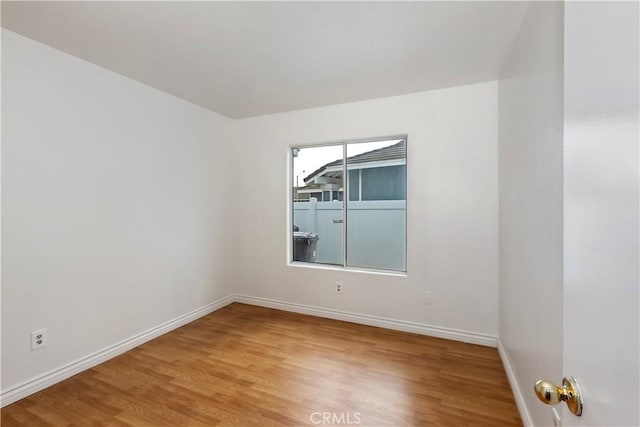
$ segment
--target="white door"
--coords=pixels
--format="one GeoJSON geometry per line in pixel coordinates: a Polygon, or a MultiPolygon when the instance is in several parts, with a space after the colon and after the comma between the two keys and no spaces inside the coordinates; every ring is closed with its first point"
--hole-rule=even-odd
{"type": "Polygon", "coordinates": [[[563,375],[577,377],[585,399],[584,414],[580,417],[573,416],[562,404],[562,426],[640,426],[639,335],[639,120],[639,6],[637,2],[565,2],[565,11],[564,245],[563,358],[563,375]]]}

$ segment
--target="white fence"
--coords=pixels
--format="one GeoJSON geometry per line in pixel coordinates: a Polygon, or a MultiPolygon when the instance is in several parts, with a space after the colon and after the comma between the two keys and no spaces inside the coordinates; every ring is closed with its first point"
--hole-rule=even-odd
{"type": "MultiPolygon", "coordinates": [[[[347,218],[347,265],[354,267],[404,271],[406,256],[406,201],[362,201],[348,203],[347,218]]],[[[343,202],[311,202],[294,202],[294,224],[302,231],[317,233],[319,237],[316,262],[342,265],[343,202]]]]}

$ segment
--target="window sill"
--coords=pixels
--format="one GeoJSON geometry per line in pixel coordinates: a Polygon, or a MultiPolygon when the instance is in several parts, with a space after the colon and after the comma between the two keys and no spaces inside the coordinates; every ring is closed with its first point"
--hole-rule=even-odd
{"type": "Polygon", "coordinates": [[[409,277],[406,272],[383,270],[349,267],[345,267],[327,264],[320,264],[305,262],[291,261],[287,263],[287,267],[306,268],[322,270],[359,273],[380,275],[398,277],[409,277]]]}

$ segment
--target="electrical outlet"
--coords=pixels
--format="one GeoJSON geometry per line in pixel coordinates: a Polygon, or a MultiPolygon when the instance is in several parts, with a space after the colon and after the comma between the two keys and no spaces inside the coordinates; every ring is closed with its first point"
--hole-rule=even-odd
{"type": "Polygon", "coordinates": [[[424,293],[424,303],[427,305],[432,305],[432,293],[431,291],[427,291],[425,292],[424,293]]]}
{"type": "Polygon", "coordinates": [[[342,294],[343,290],[343,283],[341,282],[336,282],[336,293],[338,294],[342,294]]]}
{"type": "Polygon", "coordinates": [[[47,344],[47,329],[42,329],[31,332],[31,347],[32,351],[45,347],[47,344]]]}

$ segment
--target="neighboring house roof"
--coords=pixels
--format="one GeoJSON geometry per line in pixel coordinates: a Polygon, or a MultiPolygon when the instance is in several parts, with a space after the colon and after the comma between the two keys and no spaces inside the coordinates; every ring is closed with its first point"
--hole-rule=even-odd
{"type": "MultiPolygon", "coordinates": [[[[402,140],[396,144],[349,157],[347,159],[348,164],[355,164],[379,162],[393,160],[406,159],[406,141],[402,140]]],[[[324,173],[327,169],[342,165],[342,159],[341,159],[327,163],[304,178],[305,183],[311,180],[315,177],[324,173]]]]}

